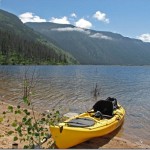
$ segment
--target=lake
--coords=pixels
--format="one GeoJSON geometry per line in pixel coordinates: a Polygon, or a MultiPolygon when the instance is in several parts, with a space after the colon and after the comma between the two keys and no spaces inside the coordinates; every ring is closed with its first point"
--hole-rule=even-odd
{"type": "Polygon", "coordinates": [[[126,115],[125,119],[124,124],[117,136],[136,142],[150,145],[150,79],[150,66],[99,66],[90,65],[84,66],[81,65],[77,66],[0,66],[0,100],[15,104],[22,103],[23,87],[23,79],[27,74],[27,78],[33,79],[33,88],[32,93],[33,97],[33,101],[35,108],[42,111],[54,108],[60,109],[62,113],[72,112],[76,112],[80,113],[85,111],[91,109],[95,102],[100,99],[105,99],[108,97],[115,97],[119,102],[126,110],[126,115]],[[96,83],[99,93],[97,98],[93,97],[93,93],[96,83]]]}

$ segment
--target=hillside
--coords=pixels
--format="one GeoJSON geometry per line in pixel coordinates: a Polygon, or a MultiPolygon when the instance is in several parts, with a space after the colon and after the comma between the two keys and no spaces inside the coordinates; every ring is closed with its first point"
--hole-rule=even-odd
{"type": "Polygon", "coordinates": [[[26,23],[26,25],[44,35],[50,40],[58,46],[73,55],[81,64],[112,65],[150,65],[150,45],[149,43],[145,43],[140,40],[128,38],[129,37],[123,37],[122,35],[110,32],[98,31],[91,30],[78,28],[74,26],[70,25],[64,25],[47,22],[48,23],[26,23]]]}
{"type": "Polygon", "coordinates": [[[71,55],[59,48],[53,44],[41,34],[34,31],[30,28],[23,24],[18,17],[10,13],[0,9],[0,64],[73,64],[78,62],[71,56],[71,55]]]}

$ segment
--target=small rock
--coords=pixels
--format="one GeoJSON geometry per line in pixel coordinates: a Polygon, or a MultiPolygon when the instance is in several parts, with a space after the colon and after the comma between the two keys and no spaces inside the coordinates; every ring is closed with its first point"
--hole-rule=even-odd
{"type": "Polygon", "coordinates": [[[50,112],[50,110],[45,110],[44,112],[45,114],[49,114],[50,112]]]}
{"type": "Polygon", "coordinates": [[[2,145],[7,145],[7,141],[5,140],[3,140],[2,143],[2,145]]]}

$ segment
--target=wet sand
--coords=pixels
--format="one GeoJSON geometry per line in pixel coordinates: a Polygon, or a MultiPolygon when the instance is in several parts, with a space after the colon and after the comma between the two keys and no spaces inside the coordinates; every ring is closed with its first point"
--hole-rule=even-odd
{"type": "MultiPolygon", "coordinates": [[[[73,147],[71,148],[76,149],[90,149],[107,148],[150,148],[150,145],[145,145],[131,142],[128,140],[120,138],[115,136],[119,131],[119,129],[116,130],[116,131],[106,136],[97,138],[94,138],[90,140],[73,147]]],[[[0,149],[5,148],[12,148],[14,134],[10,136],[6,135],[7,131],[12,130],[12,127],[10,126],[11,122],[15,119],[15,115],[9,114],[7,118],[6,118],[4,122],[0,123],[0,149]]],[[[2,117],[2,113],[8,109],[6,108],[10,105],[6,103],[0,101],[0,117],[2,117]]],[[[18,148],[23,148],[23,143],[15,142],[18,143],[18,148]]],[[[17,119],[20,119],[21,117],[22,116],[18,116],[17,119]]],[[[38,117],[38,112],[36,114],[38,117]]],[[[50,140],[52,140],[51,138],[50,140]]]]}

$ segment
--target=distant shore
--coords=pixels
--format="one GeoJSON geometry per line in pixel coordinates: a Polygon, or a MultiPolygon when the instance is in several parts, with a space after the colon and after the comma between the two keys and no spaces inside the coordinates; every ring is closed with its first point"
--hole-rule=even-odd
{"type": "MultiPolygon", "coordinates": [[[[90,140],[73,147],[73,149],[84,149],[88,148],[89,149],[106,148],[150,148],[150,145],[146,145],[134,143],[129,141],[128,140],[117,137],[112,137],[111,135],[107,135],[107,136],[96,138],[94,138],[90,140]]],[[[12,116],[9,116],[9,122],[5,122],[0,123],[0,149],[7,148],[12,148],[13,140],[13,136],[1,136],[11,129],[11,127],[8,123],[16,117],[11,115],[12,116]]],[[[4,102],[0,101],[0,117],[1,117],[3,112],[6,111],[9,104],[4,102]]],[[[18,143],[18,148],[23,148],[23,143],[18,143]]],[[[37,113],[38,115],[38,112],[37,113]]]]}

